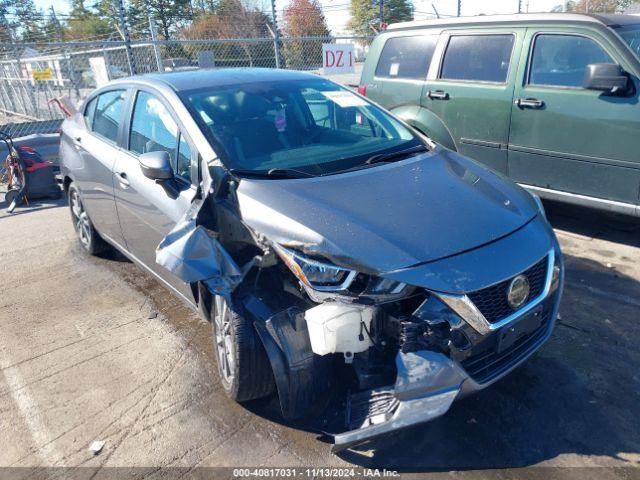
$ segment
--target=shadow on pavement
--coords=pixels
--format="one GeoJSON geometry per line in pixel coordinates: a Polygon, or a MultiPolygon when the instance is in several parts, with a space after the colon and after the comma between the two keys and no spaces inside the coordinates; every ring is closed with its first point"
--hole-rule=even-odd
{"type": "Polygon", "coordinates": [[[637,247],[640,247],[640,218],[607,212],[555,202],[543,201],[548,219],[554,228],[586,236],[637,247]]]}
{"type": "Polygon", "coordinates": [[[27,204],[23,203],[20,205],[11,213],[6,212],[6,210],[9,206],[4,200],[4,196],[3,192],[0,192],[0,198],[3,198],[0,202],[0,219],[31,213],[37,211],[58,208],[67,204],[66,198],[63,197],[59,199],[45,199],[32,201],[27,204]]]}

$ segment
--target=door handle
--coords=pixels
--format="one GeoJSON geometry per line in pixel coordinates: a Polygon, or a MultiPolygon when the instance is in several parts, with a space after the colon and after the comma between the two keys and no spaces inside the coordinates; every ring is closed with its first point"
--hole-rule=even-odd
{"type": "Polygon", "coordinates": [[[116,172],[115,174],[117,177],[120,184],[122,188],[126,188],[129,187],[130,183],[127,178],[127,176],[125,172],[116,172]]]}
{"type": "Polygon", "coordinates": [[[541,109],[545,105],[544,101],[533,98],[520,98],[515,100],[514,104],[520,108],[525,109],[523,108],[536,109],[541,109]]]}
{"type": "Polygon", "coordinates": [[[441,90],[437,90],[433,91],[429,90],[427,94],[428,98],[432,99],[433,100],[447,100],[450,98],[448,93],[441,90]]]}
{"type": "Polygon", "coordinates": [[[77,137],[73,137],[72,142],[74,146],[77,150],[81,148],[82,138],[79,136],[75,136],[77,137]]]}

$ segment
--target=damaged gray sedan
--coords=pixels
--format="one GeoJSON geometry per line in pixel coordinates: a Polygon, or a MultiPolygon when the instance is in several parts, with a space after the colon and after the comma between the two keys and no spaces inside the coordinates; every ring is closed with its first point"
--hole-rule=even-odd
{"type": "Polygon", "coordinates": [[[74,225],[82,246],[92,254],[113,246],[148,271],[211,322],[221,382],[229,397],[240,402],[276,395],[285,420],[309,419],[317,429],[331,435],[335,451],[444,414],[455,400],[486,387],[517,367],[549,338],[557,315],[563,280],[563,264],[559,246],[538,199],[485,167],[435,144],[366,99],[334,83],[311,74],[277,70],[233,69],[217,71],[189,71],[129,78],[113,82],[90,94],[79,112],[62,124],[61,167],[74,225]]]}

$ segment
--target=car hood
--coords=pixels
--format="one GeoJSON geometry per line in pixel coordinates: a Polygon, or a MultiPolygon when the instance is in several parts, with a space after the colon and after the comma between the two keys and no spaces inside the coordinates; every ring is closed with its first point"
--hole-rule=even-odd
{"type": "Polygon", "coordinates": [[[322,256],[337,264],[369,273],[381,273],[441,259],[493,242],[523,227],[537,214],[537,207],[530,195],[517,185],[482,166],[449,150],[438,147],[433,151],[401,161],[334,175],[301,179],[267,180],[242,179],[237,190],[238,201],[243,222],[258,233],[279,244],[300,249],[308,254],[322,256]]]}

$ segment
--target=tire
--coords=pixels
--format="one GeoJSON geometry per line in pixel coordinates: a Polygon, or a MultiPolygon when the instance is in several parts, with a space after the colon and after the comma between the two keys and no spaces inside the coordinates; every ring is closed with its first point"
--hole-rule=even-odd
{"type": "Polygon", "coordinates": [[[81,199],[77,189],[72,182],[68,189],[68,198],[71,216],[76,234],[81,245],[86,251],[92,255],[96,255],[109,249],[109,245],[101,237],[92,224],[87,212],[85,210],[81,199]]]}
{"type": "Polygon", "coordinates": [[[7,204],[8,205],[12,205],[11,204],[16,198],[18,196],[19,190],[15,189],[9,189],[5,194],[4,199],[7,204]]]}
{"type": "Polygon", "coordinates": [[[226,394],[232,399],[238,402],[244,402],[269,396],[274,390],[275,385],[270,364],[263,346],[251,322],[246,319],[232,308],[224,297],[216,296],[212,314],[213,340],[220,379],[226,394]]]}

